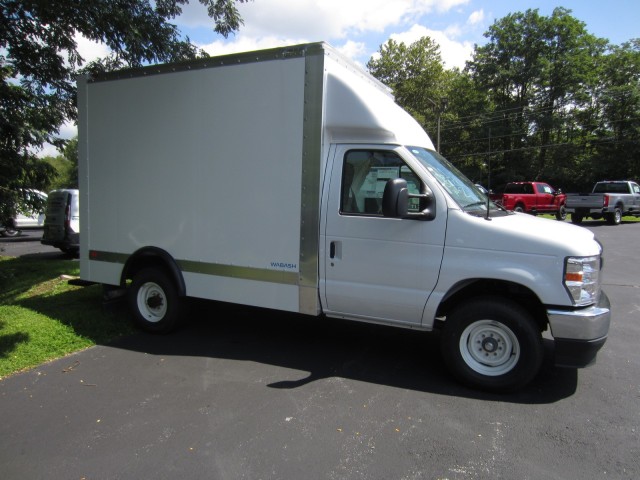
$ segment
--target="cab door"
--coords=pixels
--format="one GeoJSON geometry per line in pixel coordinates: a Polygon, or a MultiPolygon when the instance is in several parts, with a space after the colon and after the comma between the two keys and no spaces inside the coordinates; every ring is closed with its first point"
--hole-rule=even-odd
{"type": "Polygon", "coordinates": [[[537,192],[535,196],[537,205],[536,204],[536,209],[541,212],[550,211],[555,210],[556,206],[555,204],[556,200],[556,196],[554,195],[554,191],[550,186],[546,184],[539,183],[537,184],[531,184],[537,192]]]}
{"type": "Polygon", "coordinates": [[[425,193],[427,186],[401,156],[402,149],[340,145],[336,147],[328,183],[325,187],[324,217],[323,256],[320,267],[324,269],[323,289],[325,310],[330,315],[364,319],[386,323],[420,324],[425,305],[437,281],[443,254],[446,219],[446,207],[443,199],[438,214],[431,220],[385,218],[380,211],[385,182],[391,178],[405,178],[410,193],[425,193]]]}

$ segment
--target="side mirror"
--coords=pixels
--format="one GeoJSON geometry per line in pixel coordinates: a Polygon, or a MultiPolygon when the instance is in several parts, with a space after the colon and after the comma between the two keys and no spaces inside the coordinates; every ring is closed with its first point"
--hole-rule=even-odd
{"type": "Polygon", "coordinates": [[[408,190],[406,180],[397,178],[393,179],[390,179],[386,182],[383,194],[382,203],[382,212],[385,217],[400,218],[405,218],[408,214],[408,190]]]}
{"type": "Polygon", "coordinates": [[[409,194],[406,180],[399,178],[394,179],[390,179],[386,182],[382,200],[382,210],[383,216],[393,218],[409,218],[427,220],[433,220],[435,217],[435,211],[432,207],[434,202],[433,194],[409,194]],[[420,212],[409,212],[409,198],[419,198],[420,212]]]}

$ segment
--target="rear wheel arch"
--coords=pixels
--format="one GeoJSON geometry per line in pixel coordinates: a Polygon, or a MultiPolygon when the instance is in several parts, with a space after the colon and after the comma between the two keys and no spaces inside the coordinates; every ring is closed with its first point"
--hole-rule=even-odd
{"type": "Polygon", "coordinates": [[[166,251],[157,247],[143,247],[132,254],[126,262],[121,275],[121,286],[126,286],[128,281],[133,279],[137,273],[148,268],[154,268],[163,270],[174,284],[177,292],[181,297],[186,296],[186,286],[182,272],[176,260],[166,251]]]}

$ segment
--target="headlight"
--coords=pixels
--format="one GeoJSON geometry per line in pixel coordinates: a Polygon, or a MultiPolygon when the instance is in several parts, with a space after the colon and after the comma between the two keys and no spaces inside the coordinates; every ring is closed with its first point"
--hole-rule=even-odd
{"type": "Polygon", "coordinates": [[[601,260],[600,256],[593,256],[589,257],[570,257],[566,259],[564,279],[564,283],[572,298],[574,304],[579,306],[592,304],[597,302],[600,289],[600,278],[601,260]]]}

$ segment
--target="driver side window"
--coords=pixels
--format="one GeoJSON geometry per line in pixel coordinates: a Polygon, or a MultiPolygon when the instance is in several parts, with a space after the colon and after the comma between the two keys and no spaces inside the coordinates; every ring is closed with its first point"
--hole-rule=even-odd
{"type": "MultiPolygon", "coordinates": [[[[408,188],[410,194],[419,194],[424,190],[421,181],[395,152],[370,150],[351,150],[345,154],[342,173],[341,206],[340,213],[347,214],[382,216],[382,197],[386,183],[389,179],[402,178],[406,180],[408,188]]],[[[418,199],[410,199],[409,211],[418,212],[420,207],[418,199]]]]}

